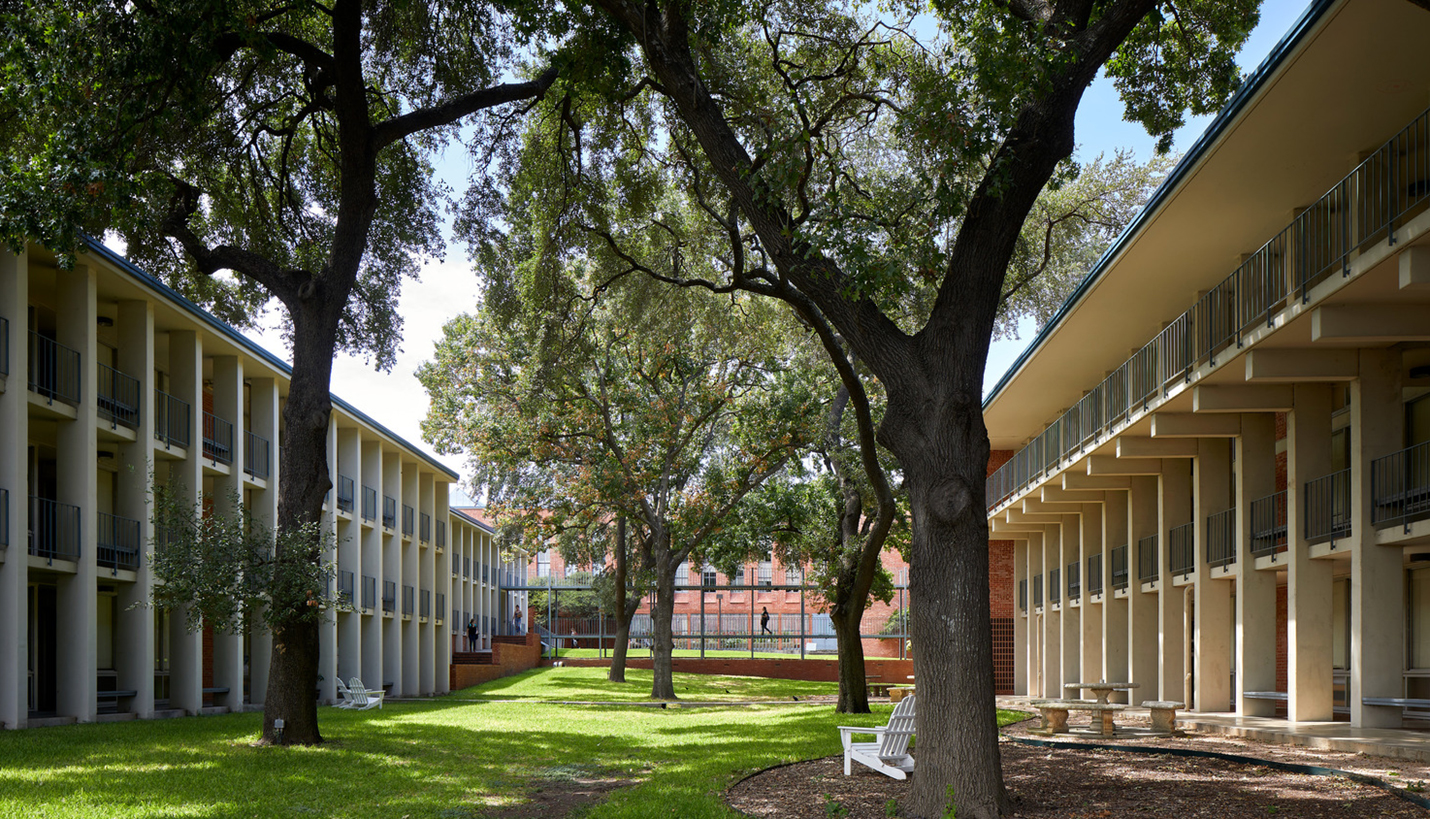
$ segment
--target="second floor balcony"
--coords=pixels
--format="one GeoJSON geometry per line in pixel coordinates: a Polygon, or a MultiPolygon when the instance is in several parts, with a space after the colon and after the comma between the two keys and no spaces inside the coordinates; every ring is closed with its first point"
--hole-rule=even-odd
{"type": "Polygon", "coordinates": [[[76,406],[81,402],[81,360],[79,352],[32,330],[29,335],[28,365],[28,387],[30,391],[45,398],[50,403],[57,401],[76,406]]]}
{"type": "Polygon", "coordinates": [[[271,474],[271,443],[268,439],[258,435],[251,431],[246,431],[244,458],[245,465],[244,470],[246,474],[255,479],[267,480],[271,474]]]}
{"type": "Polygon", "coordinates": [[[97,371],[97,411],[100,418],[107,420],[113,425],[122,425],[133,428],[138,426],[140,415],[140,381],[106,365],[100,364],[97,371]]]}
{"type": "Polygon", "coordinates": [[[29,554],[51,562],[55,560],[78,561],[81,555],[80,518],[80,507],[50,499],[30,496],[29,538],[29,554]]]}
{"type": "Polygon", "coordinates": [[[155,416],[154,435],[156,440],[164,444],[166,448],[175,447],[186,448],[190,446],[191,410],[189,403],[165,392],[155,389],[155,416]]]}
{"type": "Polygon", "coordinates": [[[139,569],[140,559],[141,529],[140,521],[100,512],[97,519],[96,558],[99,566],[110,568],[115,573],[121,569],[133,571],[139,569]]]}
{"type": "Polygon", "coordinates": [[[234,430],[231,422],[205,410],[203,417],[202,443],[204,456],[214,462],[228,465],[233,463],[234,430]]]}
{"type": "Polygon", "coordinates": [[[391,529],[395,529],[397,516],[397,504],[396,499],[390,496],[384,496],[383,501],[383,511],[382,524],[384,528],[391,529]]]}

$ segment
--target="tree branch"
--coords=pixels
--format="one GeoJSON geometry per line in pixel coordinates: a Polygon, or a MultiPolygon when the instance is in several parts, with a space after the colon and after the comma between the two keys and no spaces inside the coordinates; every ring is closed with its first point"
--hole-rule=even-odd
{"type": "Polygon", "coordinates": [[[559,75],[557,67],[550,67],[534,80],[520,83],[507,83],[482,89],[436,106],[420,109],[385,121],[376,125],[373,131],[374,147],[378,150],[413,133],[449,124],[478,111],[515,101],[542,97],[559,75]]]}

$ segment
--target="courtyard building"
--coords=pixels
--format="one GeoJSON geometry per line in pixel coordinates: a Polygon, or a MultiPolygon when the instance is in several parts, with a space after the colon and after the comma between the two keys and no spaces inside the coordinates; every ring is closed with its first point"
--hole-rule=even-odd
{"type": "Polygon", "coordinates": [[[1013,580],[1002,593],[1015,610],[1015,688],[1019,694],[1061,698],[1066,683],[1093,680],[1137,682],[1134,700],[1183,701],[1198,712],[1259,716],[1282,714],[1294,723],[1346,719],[1354,726],[1397,727],[1430,707],[1430,111],[1430,12],[1406,0],[1317,1],[1199,139],[1142,212],[984,401],[995,461],[987,485],[990,538],[1013,555],[1013,580]]]}
{"type": "MultiPolygon", "coordinates": [[[[184,490],[192,504],[203,498],[222,514],[233,496],[270,529],[276,519],[283,407],[291,371],[285,363],[95,241],[72,270],[62,269],[51,252],[33,244],[18,254],[0,250],[0,723],[4,728],[245,710],[263,703],[272,641],[259,625],[242,634],[187,630],[185,613],[147,606],[155,582],[147,555],[164,544],[151,523],[150,480],[184,490]]],[[[336,701],[336,679],[356,677],[397,697],[447,692],[457,617],[479,616],[487,643],[522,596],[498,591],[498,576],[526,562],[522,555],[504,563],[482,524],[449,508],[448,492],[458,475],[335,395],[327,443],[332,481],[323,519],[336,545],[325,557],[334,568],[321,634],[319,701],[336,701]]]]}

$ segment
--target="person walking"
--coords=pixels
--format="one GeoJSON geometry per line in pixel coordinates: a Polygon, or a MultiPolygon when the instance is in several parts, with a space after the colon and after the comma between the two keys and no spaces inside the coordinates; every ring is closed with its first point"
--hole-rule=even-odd
{"type": "Polygon", "coordinates": [[[467,645],[467,651],[474,651],[478,641],[478,634],[476,622],[474,618],[470,618],[466,627],[467,645]]]}
{"type": "Polygon", "coordinates": [[[762,607],[761,624],[762,634],[773,634],[769,627],[770,616],[767,607],[762,607]]]}
{"type": "Polygon", "coordinates": [[[523,614],[521,609],[518,605],[514,613],[515,629],[517,634],[524,634],[523,625],[523,614]]]}

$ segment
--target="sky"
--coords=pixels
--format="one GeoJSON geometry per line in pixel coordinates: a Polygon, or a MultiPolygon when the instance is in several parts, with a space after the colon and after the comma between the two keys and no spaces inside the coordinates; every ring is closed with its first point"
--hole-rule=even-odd
{"type": "MultiPolygon", "coordinates": [[[[420,426],[428,407],[427,395],[414,376],[417,368],[431,356],[446,321],[476,306],[479,282],[461,244],[452,244],[444,260],[431,262],[423,269],[420,281],[404,282],[398,311],[404,318],[404,339],[391,372],[378,372],[361,359],[339,354],[334,364],[331,390],[413,445],[429,453],[460,475],[467,476],[462,456],[437,456],[422,440],[420,426]]],[[[1143,161],[1152,155],[1154,142],[1139,126],[1122,120],[1122,106],[1110,81],[1099,78],[1085,96],[1076,121],[1079,159],[1087,159],[1122,148],[1131,150],[1143,161]]],[[[1265,0],[1260,22],[1237,59],[1246,73],[1254,70],[1297,20],[1305,8],[1306,0],[1265,0]]],[[[1020,338],[993,343],[985,375],[985,391],[994,384],[1033,338],[1037,328],[1030,321],[1020,327],[1020,338]]],[[[438,163],[437,173],[453,190],[464,191],[472,163],[458,146],[438,163]]],[[[277,314],[272,311],[264,328],[244,334],[286,360],[292,358],[278,328],[277,314]]],[[[1208,116],[1191,119],[1175,136],[1174,151],[1185,151],[1213,119],[1208,116]]],[[[469,501],[465,494],[453,492],[453,505],[469,501]]]]}

